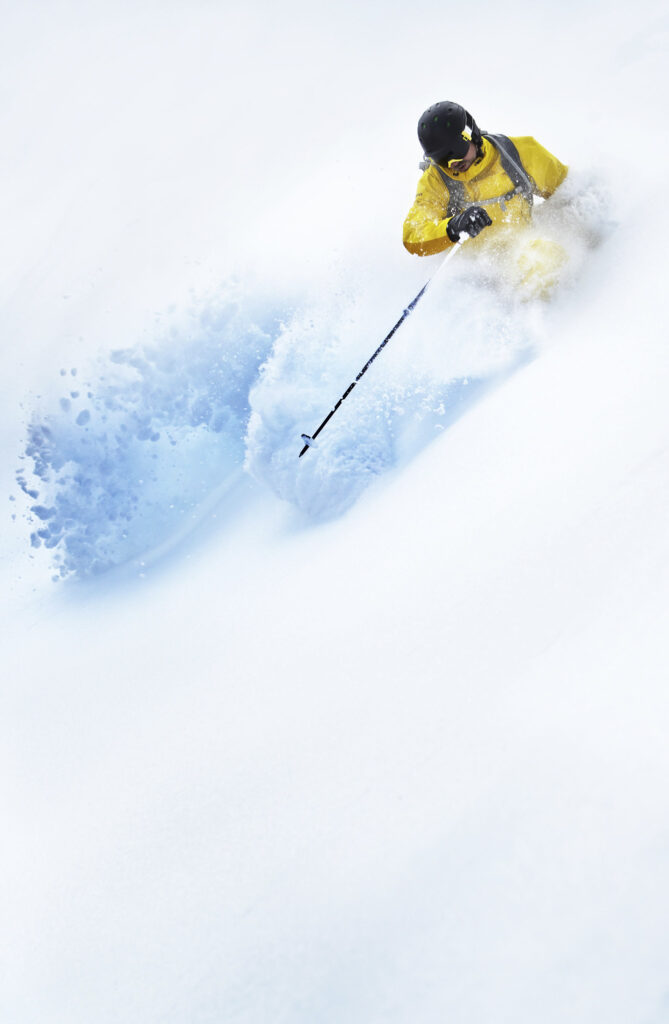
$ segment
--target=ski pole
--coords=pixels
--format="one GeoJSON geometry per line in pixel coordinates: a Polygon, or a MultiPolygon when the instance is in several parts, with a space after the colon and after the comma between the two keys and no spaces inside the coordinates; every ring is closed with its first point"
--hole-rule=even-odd
{"type": "Polygon", "coordinates": [[[415,297],[404,310],[400,318],[356,376],[355,380],[350,384],[331,410],[312,435],[301,434],[301,438],[304,442],[304,446],[300,452],[299,457],[303,456],[308,449],[313,445],[316,438],[339,408],[368,369],[405,320],[413,310],[428,288],[443,268],[455,254],[459,248],[469,236],[462,233],[458,242],[447,255],[433,275],[425,284],[415,297]]]}

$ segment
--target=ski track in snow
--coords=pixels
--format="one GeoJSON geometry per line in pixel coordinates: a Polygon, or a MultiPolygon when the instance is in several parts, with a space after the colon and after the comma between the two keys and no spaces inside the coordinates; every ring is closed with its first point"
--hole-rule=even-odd
{"type": "MultiPolygon", "coordinates": [[[[298,460],[301,432],[312,433],[363,365],[402,309],[394,309],[381,282],[370,292],[360,287],[304,300],[296,311],[279,310],[274,303],[248,300],[232,285],[202,303],[153,343],[114,350],[94,367],[61,369],[62,386],[57,405],[32,412],[18,482],[24,496],[32,547],[50,549],[55,578],[92,576],[161,549],[196,525],[242,468],[314,521],[341,515],[377,475],[407,460],[458,417],[484,389],[532,356],[542,341],[547,307],[543,302],[520,302],[506,286],[498,265],[479,258],[455,260],[422,302],[318,438],[318,447],[298,460]]],[[[596,185],[575,188],[571,182],[561,204],[539,209],[536,221],[544,232],[548,226],[569,247],[573,277],[592,238],[576,240],[563,229],[576,200],[584,233],[590,223],[600,223],[604,200],[596,185]]]]}

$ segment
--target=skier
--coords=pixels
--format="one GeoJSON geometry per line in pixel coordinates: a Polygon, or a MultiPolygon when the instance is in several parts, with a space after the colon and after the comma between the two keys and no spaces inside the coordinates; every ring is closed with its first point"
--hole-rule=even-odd
{"type": "Polygon", "coordinates": [[[423,256],[441,252],[454,245],[463,233],[478,241],[474,249],[486,248],[504,256],[504,266],[514,285],[525,299],[537,295],[547,297],[559,278],[560,267],[566,262],[566,251],[557,241],[534,236],[529,230],[534,196],[549,198],[567,176],[567,167],[531,137],[508,137],[481,132],[471,115],[459,104],[447,101],[437,103],[427,109],[418,121],[418,136],[425,155],[415,201],[404,222],[403,243],[408,252],[423,256]]]}

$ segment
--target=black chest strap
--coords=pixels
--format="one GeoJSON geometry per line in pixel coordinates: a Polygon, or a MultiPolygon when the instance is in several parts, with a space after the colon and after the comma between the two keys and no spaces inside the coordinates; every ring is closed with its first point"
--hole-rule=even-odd
{"type": "Polygon", "coordinates": [[[510,138],[504,135],[483,133],[483,137],[493,144],[499,153],[503,169],[514,184],[515,188],[524,195],[531,204],[534,196],[538,191],[534,181],[523,165],[517,148],[510,138]]]}

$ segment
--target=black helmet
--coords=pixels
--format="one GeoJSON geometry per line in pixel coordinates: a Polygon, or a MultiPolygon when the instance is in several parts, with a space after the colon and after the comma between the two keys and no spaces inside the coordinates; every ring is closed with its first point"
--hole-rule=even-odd
{"type": "Polygon", "coordinates": [[[481,134],[472,116],[461,105],[448,101],[435,103],[423,113],[418,123],[418,137],[426,156],[437,162],[444,162],[451,159],[464,159],[468,150],[470,141],[473,141],[478,149],[481,143],[481,134]]]}

